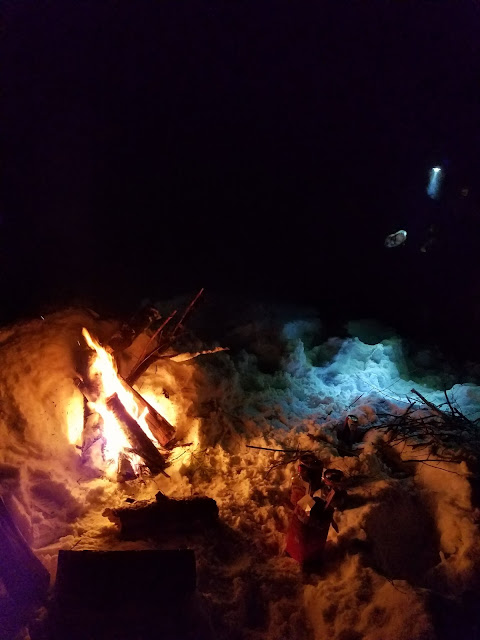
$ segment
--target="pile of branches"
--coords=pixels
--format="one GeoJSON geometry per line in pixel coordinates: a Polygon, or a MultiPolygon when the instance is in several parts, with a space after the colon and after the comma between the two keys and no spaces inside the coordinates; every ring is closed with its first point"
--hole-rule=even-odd
{"type": "Polygon", "coordinates": [[[168,317],[162,318],[155,308],[150,307],[145,309],[129,322],[124,324],[116,334],[110,338],[109,343],[117,359],[133,342],[146,332],[150,332],[150,338],[130,368],[126,381],[129,385],[133,385],[155,360],[159,358],[172,347],[184,331],[184,321],[204,291],[203,287],[188,305],[181,315],[177,318],[178,310],[173,310],[168,317]]]}
{"type": "Polygon", "coordinates": [[[202,287],[181,314],[176,308],[164,319],[154,307],[147,307],[120,328],[109,340],[109,346],[114,355],[117,362],[123,370],[121,374],[127,384],[133,386],[142,375],[156,360],[167,358],[177,362],[183,362],[204,354],[209,354],[228,350],[228,348],[216,347],[212,349],[189,352],[185,352],[185,344],[198,345],[198,340],[194,339],[193,334],[187,334],[185,324],[186,319],[204,291],[202,287]],[[127,361],[124,357],[128,353],[127,361]]]}
{"type": "Polygon", "coordinates": [[[420,455],[403,462],[447,462],[458,463],[462,461],[469,463],[477,463],[480,459],[480,419],[469,420],[450,399],[445,391],[445,402],[438,406],[429,401],[413,388],[411,392],[419,398],[422,405],[419,410],[419,401],[415,400],[410,403],[405,412],[399,415],[387,414],[379,414],[383,419],[388,418],[380,426],[376,425],[375,429],[384,431],[388,436],[388,441],[391,446],[407,445],[420,455]]]}
{"type": "MultiPolygon", "coordinates": [[[[109,339],[105,347],[114,357],[120,384],[134,396],[151,432],[162,448],[162,453],[154,444],[137,421],[131,416],[116,393],[106,400],[106,406],[114,415],[130,446],[126,453],[134,453],[143,459],[145,466],[152,474],[165,473],[168,452],[178,444],[175,427],[148,402],[134,386],[145,371],[156,361],[161,358],[168,358],[177,362],[186,361],[203,354],[227,350],[221,346],[208,350],[184,352],[185,344],[200,346],[202,345],[186,332],[185,320],[204,291],[203,287],[180,314],[176,309],[163,319],[155,307],[144,307],[128,321],[121,325],[109,339]]],[[[90,456],[92,446],[103,439],[100,416],[89,407],[89,402],[96,402],[100,392],[99,381],[95,375],[91,376],[90,363],[92,352],[89,346],[78,354],[77,370],[78,376],[77,385],[84,396],[84,425],[83,442],[81,448],[83,456],[90,456]]],[[[119,460],[118,476],[122,479],[132,479],[136,474],[130,463],[128,455],[122,453],[119,460]]],[[[168,391],[163,389],[165,397],[169,397],[168,391]]]]}

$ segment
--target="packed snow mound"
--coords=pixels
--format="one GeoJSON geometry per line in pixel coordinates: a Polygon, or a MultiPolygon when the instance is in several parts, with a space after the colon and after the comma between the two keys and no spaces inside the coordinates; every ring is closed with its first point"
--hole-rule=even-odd
{"type": "MultiPolygon", "coordinates": [[[[480,546],[467,464],[414,464],[407,474],[398,474],[375,427],[385,414],[401,413],[410,402],[412,386],[434,404],[445,402],[443,389],[435,388],[431,372],[415,371],[411,381],[400,342],[390,339],[376,345],[365,344],[357,338],[333,339],[317,344],[318,328],[313,322],[289,323],[275,345],[279,365],[269,373],[247,349],[237,354],[217,353],[186,362],[159,359],[138,381],[137,390],[176,426],[178,438],[189,445],[173,450],[168,478],[161,476],[118,484],[83,464],[78,447],[84,420],[84,400],[76,384],[75,357],[81,346],[82,326],[103,343],[118,327],[86,311],[70,310],[0,331],[0,492],[18,525],[54,577],[58,549],[111,549],[191,546],[196,551],[199,595],[217,638],[266,640],[303,638],[421,640],[437,637],[439,602],[454,603],[459,622],[468,618],[463,597],[479,590],[480,546]],[[285,534],[291,514],[289,491],[295,463],[275,465],[287,461],[283,453],[250,448],[246,446],[314,450],[326,465],[342,470],[350,483],[348,507],[335,513],[339,531],[330,530],[322,573],[305,576],[295,561],[284,554],[285,534]],[[159,489],[169,496],[208,495],[218,502],[223,529],[216,535],[162,541],[120,541],[115,528],[102,514],[105,507],[124,505],[125,498],[151,499],[159,489]],[[356,414],[361,429],[370,430],[354,455],[341,455],[336,429],[348,414],[356,414]]],[[[449,396],[471,420],[480,416],[480,389],[472,384],[450,387],[449,396]]],[[[394,453],[400,461],[413,455],[408,443],[394,453]]],[[[262,339],[256,332],[256,352],[262,339]]]]}
{"type": "Polygon", "coordinates": [[[55,314],[13,326],[0,331],[0,488],[8,507],[25,537],[33,546],[40,546],[68,532],[70,524],[85,510],[85,504],[81,504],[77,480],[83,476],[77,451],[70,443],[83,428],[83,397],[75,384],[75,352],[78,347],[83,325],[103,337],[113,331],[114,325],[99,321],[93,312],[72,310],[55,314]]]}
{"type": "MultiPolygon", "coordinates": [[[[243,404],[258,423],[262,413],[268,423],[278,427],[300,427],[309,423],[319,425],[327,421],[338,420],[348,412],[357,414],[361,424],[372,423],[373,412],[384,412],[393,408],[402,409],[418,398],[411,393],[413,387],[434,404],[445,403],[444,391],[433,388],[429,383],[432,376],[430,372],[423,372],[425,383],[419,381],[421,371],[416,368],[416,381],[409,379],[399,340],[391,340],[375,345],[368,345],[355,338],[342,339],[332,338],[320,345],[307,349],[300,337],[290,341],[280,369],[271,375],[258,370],[255,357],[245,352],[236,364],[242,391],[239,395],[243,404]]],[[[447,388],[449,395],[468,417],[473,420],[480,416],[480,388],[472,384],[456,384],[447,388]]]]}

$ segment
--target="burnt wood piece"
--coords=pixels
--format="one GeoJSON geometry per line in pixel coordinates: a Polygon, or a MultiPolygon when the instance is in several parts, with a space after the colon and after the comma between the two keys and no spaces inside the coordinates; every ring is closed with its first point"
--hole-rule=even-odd
{"type": "Polygon", "coordinates": [[[146,421],[152,433],[162,446],[166,446],[172,441],[175,436],[176,430],[152,405],[145,400],[141,394],[130,385],[127,381],[122,378],[123,383],[134,395],[141,404],[148,409],[148,413],[146,416],[146,421]]]}
{"type": "Polygon", "coordinates": [[[445,414],[436,406],[432,403],[430,402],[422,395],[416,390],[412,387],[411,392],[417,395],[422,401],[431,411],[433,414],[445,418],[445,414]]]}
{"type": "Polygon", "coordinates": [[[133,539],[161,533],[174,531],[191,532],[202,530],[218,524],[218,508],[215,500],[207,497],[195,497],[183,499],[171,499],[158,491],[155,501],[148,503],[143,502],[135,503],[129,506],[105,510],[103,515],[107,517],[113,522],[120,525],[120,530],[123,537],[133,539]]]}
{"type": "Polygon", "coordinates": [[[48,592],[50,577],[49,573],[32,551],[16,526],[8,511],[2,498],[0,496],[0,578],[12,599],[17,602],[24,604],[28,603],[43,602],[48,592]]]}
{"type": "Polygon", "coordinates": [[[132,448],[144,461],[146,465],[154,475],[162,473],[166,466],[165,459],[139,425],[130,415],[126,410],[119,398],[117,394],[115,394],[107,400],[106,405],[109,410],[112,411],[130,443],[132,448]]]}

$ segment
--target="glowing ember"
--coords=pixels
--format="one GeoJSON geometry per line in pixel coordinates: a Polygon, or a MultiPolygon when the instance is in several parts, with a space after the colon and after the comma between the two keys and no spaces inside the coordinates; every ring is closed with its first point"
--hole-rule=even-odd
{"type": "Polygon", "coordinates": [[[116,366],[113,358],[89,333],[87,329],[83,328],[82,333],[89,347],[96,353],[90,364],[89,371],[89,378],[96,381],[98,396],[96,400],[88,403],[89,408],[99,414],[103,420],[102,431],[104,442],[104,456],[107,463],[107,473],[113,475],[117,470],[120,454],[125,455],[129,460],[135,472],[137,472],[141,463],[141,458],[130,450],[131,445],[123,430],[120,426],[115,416],[107,406],[107,400],[116,394],[127,412],[140,426],[149,439],[159,448],[159,443],[153,435],[145,419],[149,408],[141,408],[133,393],[122,381],[118,375],[116,366]]]}

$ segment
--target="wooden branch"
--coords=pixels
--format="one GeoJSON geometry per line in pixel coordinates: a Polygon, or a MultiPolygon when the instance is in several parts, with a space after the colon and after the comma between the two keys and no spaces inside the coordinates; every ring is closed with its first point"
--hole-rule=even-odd
{"type": "Polygon", "coordinates": [[[247,449],[248,448],[263,450],[276,452],[289,453],[309,453],[312,451],[311,450],[289,449],[279,449],[263,447],[250,445],[246,445],[247,449]]]}
{"type": "Polygon", "coordinates": [[[170,359],[171,361],[179,363],[188,361],[196,358],[202,355],[208,355],[221,352],[229,351],[231,349],[228,347],[214,347],[213,349],[209,349],[196,352],[188,352],[180,353],[172,355],[163,355],[159,357],[165,359],[170,359]]]}
{"type": "Polygon", "coordinates": [[[182,324],[185,319],[187,315],[191,310],[197,301],[204,291],[204,288],[201,288],[194,298],[190,303],[183,314],[179,321],[175,327],[172,333],[172,338],[173,338],[182,324]]]}
{"type": "MultiPolygon", "coordinates": [[[[435,465],[430,464],[430,461],[422,461],[422,464],[439,470],[457,475],[461,477],[469,477],[465,474],[462,474],[452,470],[443,468],[444,467],[439,467],[435,465]]],[[[450,461],[446,461],[442,460],[442,462],[448,462],[450,461]]]]}
{"type": "Polygon", "coordinates": [[[411,392],[417,395],[422,401],[426,406],[428,406],[433,413],[442,417],[444,417],[444,413],[440,410],[434,404],[430,402],[422,395],[417,391],[415,389],[411,389],[411,392]]]}
{"type": "Polygon", "coordinates": [[[131,445],[133,450],[143,459],[146,465],[154,475],[164,472],[166,465],[164,457],[157,449],[139,425],[129,414],[121,402],[117,394],[115,394],[107,400],[106,406],[114,415],[125,434],[131,445]]]}

